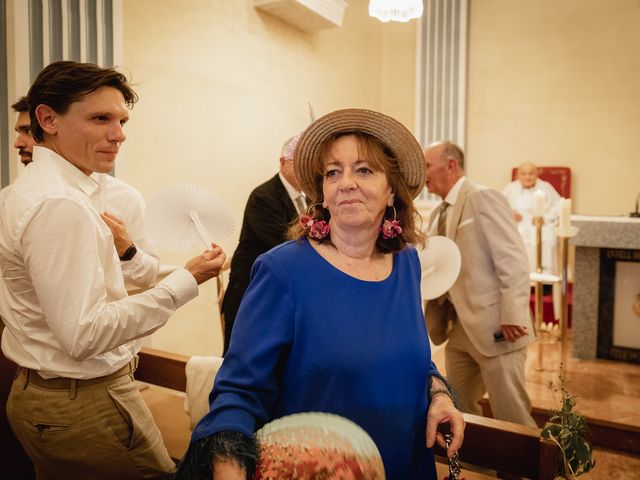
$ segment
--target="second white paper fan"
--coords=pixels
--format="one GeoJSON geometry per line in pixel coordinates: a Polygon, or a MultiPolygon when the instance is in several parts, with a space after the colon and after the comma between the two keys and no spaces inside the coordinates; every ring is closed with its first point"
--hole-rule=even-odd
{"type": "Polygon", "coordinates": [[[209,249],[212,242],[218,242],[226,238],[233,233],[236,223],[235,215],[232,210],[224,200],[203,187],[195,184],[182,183],[173,185],[157,193],[148,203],[145,216],[146,223],[149,233],[158,246],[175,251],[185,251],[199,244],[209,249]]]}

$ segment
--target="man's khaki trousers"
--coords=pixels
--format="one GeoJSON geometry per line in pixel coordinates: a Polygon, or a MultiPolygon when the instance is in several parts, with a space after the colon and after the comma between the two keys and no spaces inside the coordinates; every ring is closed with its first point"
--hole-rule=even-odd
{"type": "Polygon", "coordinates": [[[118,480],[168,478],[175,468],[175,464],[169,457],[158,429],[133,380],[133,367],[128,366],[108,376],[85,381],[60,378],[48,380],[42,379],[35,371],[19,368],[7,403],[7,416],[14,433],[33,462],[38,480],[65,479],[118,480]]]}

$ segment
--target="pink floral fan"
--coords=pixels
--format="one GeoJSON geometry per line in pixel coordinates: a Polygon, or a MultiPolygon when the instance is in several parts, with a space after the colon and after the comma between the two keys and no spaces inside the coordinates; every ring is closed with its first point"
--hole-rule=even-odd
{"type": "Polygon", "coordinates": [[[288,415],[271,422],[255,433],[260,445],[260,457],[254,480],[288,479],[313,480],[321,478],[328,480],[385,480],[384,466],[379,451],[370,436],[360,426],[349,420],[333,414],[313,412],[288,415]]]}
{"type": "Polygon", "coordinates": [[[218,242],[228,237],[234,231],[236,222],[234,213],[224,200],[199,185],[189,184],[175,184],[157,193],[148,204],[145,215],[146,225],[149,233],[157,245],[173,251],[185,251],[200,243],[209,249],[212,242],[218,242]]]}

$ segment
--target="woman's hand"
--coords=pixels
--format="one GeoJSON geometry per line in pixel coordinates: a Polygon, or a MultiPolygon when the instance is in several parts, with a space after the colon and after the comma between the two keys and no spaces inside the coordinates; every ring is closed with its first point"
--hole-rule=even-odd
{"type": "Polygon", "coordinates": [[[213,480],[246,480],[246,473],[244,468],[236,461],[228,459],[215,459],[213,463],[213,480]]]}
{"type": "Polygon", "coordinates": [[[431,400],[427,415],[426,438],[426,444],[428,448],[432,448],[436,441],[442,448],[447,449],[447,456],[450,457],[454,455],[462,445],[464,436],[465,421],[461,412],[456,409],[450,397],[444,394],[437,394],[431,400]],[[438,426],[444,423],[449,423],[451,432],[453,436],[448,450],[442,433],[437,431],[438,426]]]}

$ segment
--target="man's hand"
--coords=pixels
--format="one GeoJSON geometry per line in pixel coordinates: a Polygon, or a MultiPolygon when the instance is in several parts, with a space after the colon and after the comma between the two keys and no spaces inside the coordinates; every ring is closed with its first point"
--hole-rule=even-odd
{"type": "Polygon", "coordinates": [[[122,256],[133,243],[129,236],[124,223],[120,218],[105,211],[101,216],[103,220],[109,228],[114,238],[115,247],[119,256],[122,256]]]}
{"type": "Polygon", "coordinates": [[[516,222],[516,223],[520,222],[523,218],[521,214],[516,210],[513,210],[513,215],[516,222]]]}
{"type": "Polygon", "coordinates": [[[188,261],[185,267],[194,277],[198,285],[205,282],[219,274],[226,259],[226,255],[220,247],[212,243],[212,248],[195,257],[188,261]]]}
{"type": "Polygon", "coordinates": [[[501,325],[501,329],[504,335],[505,339],[511,342],[514,342],[520,338],[524,336],[528,335],[526,327],[515,325],[506,325],[501,325]]]}

